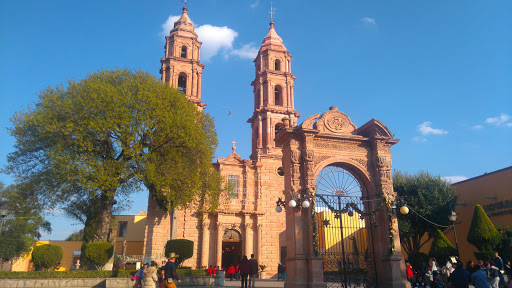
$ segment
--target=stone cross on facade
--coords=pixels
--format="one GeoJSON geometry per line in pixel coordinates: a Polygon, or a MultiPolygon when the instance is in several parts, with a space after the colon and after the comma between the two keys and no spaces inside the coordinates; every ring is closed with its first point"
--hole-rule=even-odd
{"type": "Polygon", "coordinates": [[[235,143],[236,145],[236,141],[232,141],[232,150],[233,152],[231,153],[235,154],[236,148],[235,143]]]}

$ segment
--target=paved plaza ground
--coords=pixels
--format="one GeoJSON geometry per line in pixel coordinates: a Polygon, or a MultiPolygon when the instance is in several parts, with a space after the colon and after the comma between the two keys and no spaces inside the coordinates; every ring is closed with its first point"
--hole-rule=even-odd
{"type": "MultiPolygon", "coordinates": [[[[270,280],[269,279],[261,280],[257,279],[255,285],[257,287],[268,287],[279,288],[284,287],[284,281],[270,280]]],[[[226,279],[224,287],[240,287],[241,283],[240,281],[231,281],[228,279],[226,279]]]]}

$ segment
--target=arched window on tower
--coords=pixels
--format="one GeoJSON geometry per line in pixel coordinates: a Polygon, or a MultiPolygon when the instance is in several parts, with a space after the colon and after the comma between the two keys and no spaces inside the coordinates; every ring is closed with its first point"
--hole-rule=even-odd
{"type": "Polygon", "coordinates": [[[185,73],[180,73],[179,77],[178,78],[178,90],[185,94],[186,94],[187,81],[187,77],[185,73]]]}
{"type": "Polygon", "coordinates": [[[181,51],[181,58],[187,58],[187,48],[186,46],[182,46],[181,51]]]}
{"type": "Polygon", "coordinates": [[[283,127],[283,124],[281,123],[279,123],[275,125],[275,132],[274,130],[275,134],[274,137],[275,147],[281,147],[281,144],[277,141],[276,140],[277,136],[281,131],[283,127]]]}
{"type": "Polygon", "coordinates": [[[276,84],[274,91],[274,104],[277,105],[282,105],[282,90],[281,86],[277,85],[276,84]]]}
{"type": "Polygon", "coordinates": [[[276,59],[274,65],[275,63],[274,67],[275,65],[274,69],[275,68],[274,70],[278,71],[282,70],[280,68],[280,60],[278,59],[276,59]]]}
{"type": "Polygon", "coordinates": [[[255,108],[259,108],[260,106],[260,91],[258,87],[255,91],[255,108]]]}

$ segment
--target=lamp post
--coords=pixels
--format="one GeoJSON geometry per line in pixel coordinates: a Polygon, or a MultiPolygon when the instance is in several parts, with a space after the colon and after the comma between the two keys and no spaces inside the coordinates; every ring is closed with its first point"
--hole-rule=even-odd
{"type": "Polygon", "coordinates": [[[5,220],[5,218],[8,214],[9,211],[7,206],[3,205],[1,206],[0,207],[0,219],[1,217],[0,226],[0,236],[2,231],[3,227],[3,224],[5,220]]]}
{"type": "Polygon", "coordinates": [[[457,219],[457,215],[453,210],[450,215],[448,217],[451,222],[452,222],[452,226],[454,234],[454,236],[457,252],[457,257],[460,258],[459,251],[458,243],[455,228],[455,223],[457,219]]]}

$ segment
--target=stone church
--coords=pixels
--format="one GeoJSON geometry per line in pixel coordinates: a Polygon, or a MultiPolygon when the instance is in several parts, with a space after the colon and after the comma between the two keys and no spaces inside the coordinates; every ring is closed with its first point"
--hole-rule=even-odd
{"type": "MultiPolygon", "coordinates": [[[[295,78],[291,72],[291,56],[271,21],[268,33],[263,40],[255,61],[255,78],[252,82],[254,97],[254,110],[248,121],[252,130],[252,153],[249,159],[243,159],[235,152],[236,148],[233,142],[233,153],[225,158],[220,158],[213,165],[234,188],[221,203],[217,214],[200,217],[192,210],[185,209],[167,213],[162,212],[153,200],[149,199],[145,240],[145,259],[159,260],[163,258],[164,247],[167,240],[184,238],[194,241],[194,256],[183,265],[195,268],[236,264],[242,256],[254,254],[260,264],[267,265],[269,272],[276,272],[278,263],[286,260],[285,221],[285,213],[276,213],[275,208],[278,197],[284,198],[284,188],[281,146],[275,142],[275,137],[283,127],[283,118],[291,126],[296,126],[300,115],[294,108],[294,82],[295,78]]],[[[201,110],[206,106],[201,99],[201,81],[204,64],[200,64],[200,55],[201,43],[184,6],[181,18],[174,23],[174,27],[166,37],[165,58],[161,59],[161,80],[180,90],[201,110]]]]}

